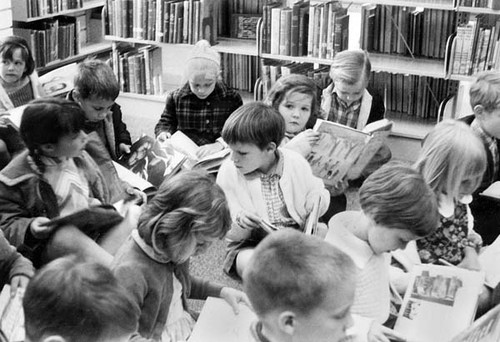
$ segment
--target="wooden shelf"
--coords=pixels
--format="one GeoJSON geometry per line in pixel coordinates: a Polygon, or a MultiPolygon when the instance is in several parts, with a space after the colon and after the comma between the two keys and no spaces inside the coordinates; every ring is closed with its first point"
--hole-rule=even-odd
{"type": "Polygon", "coordinates": [[[220,42],[212,47],[219,52],[225,53],[229,53],[242,55],[257,56],[257,47],[256,40],[243,39],[231,38],[219,37],[218,40],[220,42]]]}
{"type": "Polygon", "coordinates": [[[25,3],[30,0],[12,0],[16,2],[16,6],[12,6],[13,16],[13,20],[23,22],[31,22],[40,20],[44,19],[48,19],[56,16],[65,15],[71,14],[87,10],[101,7],[105,5],[105,1],[99,0],[84,2],[83,6],[79,8],[64,10],[66,11],[60,11],[55,13],[51,13],[46,15],[34,17],[28,17],[27,9],[26,5],[20,7],[20,4],[25,3]]]}
{"type": "Polygon", "coordinates": [[[422,7],[432,9],[455,10],[454,3],[453,5],[453,0],[449,0],[447,4],[441,4],[428,1],[402,0],[352,0],[348,1],[342,1],[346,3],[361,4],[365,4],[367,3],[381,5],[399,6],[422,7]]]}
{"type": "Polygon", "coordinates": [[[48,63],[44,66],[37,68],[38,73],[42,74],[59,67],[68,64],[82,60],[86,58],[90,55],[102,53],[111,50],[111,42],[104,41],[102,42],[96,43],[83,47],[80,51],[78,55],[71,56],[63,60],[56,60],[48,63]]]}
{"type": "MultiPolygon", "coordinates": [[[[500,15],[500,10],[496,10],[488,8],[478,7],[472,7],[462,6],[458,6],[457,9],[458,12],[465,12],[477,14],[482,14],[480,13],[489,14],[500,15]]],[[[497,1],[499,0],[495,0],[493,1],[497,1]]]]}

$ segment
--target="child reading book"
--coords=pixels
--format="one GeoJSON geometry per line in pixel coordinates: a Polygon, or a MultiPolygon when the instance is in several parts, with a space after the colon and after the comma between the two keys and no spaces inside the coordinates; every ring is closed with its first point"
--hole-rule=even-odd
{"type": "Polygon", "coordinates": [[[318,215],[323,214],[328,207],[330,197],[328,192],[324,187],[322,180],[314,176],[307,161],[295,151],[278,148],[285,134],[285,120],[273,107],[257,102],[244,104],[228,118],[222,132],[222,136],[231,149],[231,160],[224,161],[217,176],[217,183],[221,185],[227,197],[234,223],[227,237],[230,241],[224,264],[224,271],[232,276],[241,275],[254,249],[267,233],[263,228],[270,225],[278,229],[291,228],[302,231],[306,220],[318,198],[322,198],[318,215]]]}

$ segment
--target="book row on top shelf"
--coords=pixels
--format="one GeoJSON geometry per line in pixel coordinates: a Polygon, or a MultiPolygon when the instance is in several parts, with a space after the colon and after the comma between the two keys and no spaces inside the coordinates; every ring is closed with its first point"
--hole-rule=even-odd
{"type": "Polygon", "coordinates": [[[19,1],[12,1],[13,21],[32,21],[49,18],[55,15],[66,15],[78,11],[86,10],[104,6],[104,0],[23,0],[19,1]]]}

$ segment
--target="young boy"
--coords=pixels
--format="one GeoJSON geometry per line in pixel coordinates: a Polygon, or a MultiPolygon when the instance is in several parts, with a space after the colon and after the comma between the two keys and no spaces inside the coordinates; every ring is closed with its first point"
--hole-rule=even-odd
{"type": "Polygon", "coordinates": [[[307,236],[292,230],[283,230],[269,235],[258,245],[243,274],[243,287],[259,320],[251,329],[256,341],[267,342],[295,341],[334,342],[344,341],[347,329],[353,324],[350,311],[354,298],[354,285],[356,278],[356,271],[353,261],[344,253],[316,237],[307,236]]]}
{"type": "Polygon", "coordinates": [[[388,252],[405,247],[408,242],[425,236],[434,231],[437,226],[439,217],[435,195],[429,186],[420,174],[409,166],[390,163],[382,167],[366,179],[359,191],[361,211],[348,211],[337,214],[329,221],[329,229],[325,240],[346,253],[353,259],[360,272],[357,279],[356,292],[352,312],[373,319],[382,325],[389,317],[390,299],[389,276],[389,257],[388,252]]]}
{"type": "Polygon", "coordinates": [[[112,69],[103,61],[93,59],[86,60],[78,64],[78,71],[74,81],[74,89],[68,94],[67,98],[78,103],[84,111],[86,116],[85,133],[96,132],[103,143],[112,159],[116,161],[122,154],[130,152],[131,138],[126,126],[122,119],[122,115],[120,107],[115,101],[119,94],[120,88],[112,69]]]}
{"type": "Polygon", "coordinates": [[[125,291],[107,267],[96,263],[78,263],[69,258],[60,258],[48,264],[40,270],[30,283],[24,295],[23,304],[25,319],[26,342],[123,342],[128,341],[137,327],[138,313],[125,291]]]}
{"type": "Polygon", "coordinates": [[[224,271],[230,275],[241,275],[255,246],[268,234],[263,228],[264,224],[278,227],[302,230],[307,217],[311,211],[316,200],[321,197],[320,214],[324,213],[328,207],[330,197],[321,179],[314,176],[308,162],[296,152],[285,149],[278,149],[285,132],[285,121],[276,109],[262,103],[254,102],[240,107],[227,120],[222,131],[222,137],[231,149],[231,160],[227,160],[222,164],[217,177],[217,182],[226,194],[234,224],[227,236],[230,241],[229,248],[224,264],[224,271]]]}
{"type": "Polygon", "coordinates": [[[474,194],[470,206],[474,220],[474,229],[482,236],[484,245],[490,245],[497,237],[500,233],[500,202],[478,195],[490,185],[496,181],[500,180],[499,166],[500,162],[499,146],[498,139],[500,139],[500,73],[497,71],[488,71],[479,74],[470,89],[470,103],[474,113],[461,119],[472,127],[475,133],[480,137],[483,142],[487,157],[487,167],[481,184],[474,194]]]}

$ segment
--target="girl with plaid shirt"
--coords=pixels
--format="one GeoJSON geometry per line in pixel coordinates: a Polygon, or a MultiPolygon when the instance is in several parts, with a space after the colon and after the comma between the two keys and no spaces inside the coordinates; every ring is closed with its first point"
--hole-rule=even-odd
{"type": "Polygon", "coordinates": [[[206,40],[201,40],[194,47],[192,55],[188,58],[185,74],[188,81],[181,87],[168,94],[165,108],[155,128],[155,135],[161,141],[168,139],[175,131],[180,130],[198,145],[201,146],[196,155],[201,158],[219,151],[226,147],[220,136],[225,121],[233,111],[242,105],[241,96],[235,91],[228,88],[220,78],[220,55],[212,49],[206,40]]]}

